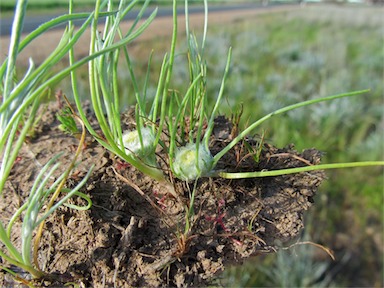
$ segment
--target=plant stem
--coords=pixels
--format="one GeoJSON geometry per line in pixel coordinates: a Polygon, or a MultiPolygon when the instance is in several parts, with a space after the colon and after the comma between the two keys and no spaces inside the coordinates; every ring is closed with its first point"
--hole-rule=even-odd
{"type": "Polygon", "coordinates": [[[250,134],[253,130],[267,120],[276,115],[305,106],[325,101],[333,100],[339,98],[352,96],[361,94],[371,91],[368,89],[362,90],[346,93],[339,94],[330,96],[313,99],[294,104],[278,109],[266,115],[255,122],[242,132],[235,138],[221,151],[214,156],[213,167],[215,167],[218,161],[232,148],[245,137],[250,134]]]}
{"type": "MultiPolygon", "coordinates": [[[[71,162],[69,166],[64,173],[64,176],[58,187],[57,187],[48,204],[47,203],[46,211],[50,210],[60,193],[66,182],[70,172],[72,171],[75,166],[77,159],[81,153],[84,146],[85,139],[86,133],[86,129],[85,125],[79,116],[73,114],[73,116],[80,124],[82,128],[82,132],[80,140],[76,151],[74,157],[71,162]]],[[[38,255],[37,253],[40,240],[43,230],[46,221],[42,221],[36,233],[34,245],[33,258],[35,266],[40,270],[38,262],[38,255]]],[[[75,113],[70,106],[72,113],[75,113]]]]}
{"type": "MultiPolygon", "coordinates": [[[[227,61],[222,81],[217,99],[210,118],[208,123],[208,127],[206,133],[204,137],[205,146],[208,150],[209,143],[209,139],[213,130],[214,126],[214,123],[215,115],[219,107],[220,102],[222,97],[224,93],[224,89],[227,76],[228,75],[230,66],[232,53],[232,49],[230,47],[228,54],[227,61]]],[[[215,166],[215,161],[214,164],[215,166]]]]}
{"type": "Polygon", "coordinates": [[[163,94],[160,113],[160,119],[159,126],[160,128],[157,133],[155,143],[158,143],[162,130],[162,128],[165,122],[166,113],[166,109],[168,90],[172,76],[173,67],[175,55],[176,44],[178,27],[177,24],[177,0],[173,0],[173,28],[170,53],[165,79],[165,82],[163,88],[163,94]]]}
{"type": "Polygon", "coordinates": [[[10,41],[9,54],[4,84],[3,97],[3,103],[7,99],[12,89],[13,83],[12,85],[14,73],[16,60],[18,53],[21,34],[22,29],[24,21],[24,17],[26,10],[27,4],[27,0],[21,0],[16,3],[16,7],[14,19],[12,27],[11,37],[10,41]]]}
{"type": "Polygon", "coordinates": [[[384,166],[384,161],[366,161],[362,162],[354,162],[340,163],[322,164],[310,166],[292,168],[275,170],[269,171],[247,172],[235,173],[222,172],[218,172],[212,176],[217,176],[228,179],[237,179],[250,178],[263,177],[278,176],[296,173],[312,171],[320,170],[335,169],[353,168],[357,167],[378,166],[384,166]]]}

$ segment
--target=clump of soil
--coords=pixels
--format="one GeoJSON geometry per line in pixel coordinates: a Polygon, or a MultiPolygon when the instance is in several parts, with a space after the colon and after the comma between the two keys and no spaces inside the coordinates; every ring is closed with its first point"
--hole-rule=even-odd
{"type": "MultiPolygon", "coordinates": [[[[303,213],[313,204],[313,197],[324,177],[323,171],[293,174],[283,176],[235,180],[216,178],[203,178],[194,183],[186,183],[173,178],[166,172],[177,194],[170,193],[169,184],[158,183],[112,155],[89,137],[81,157],[81,163],[72,174],[67,186],[74,186],[81,180],[90,166],[95,165],[92,175],[82,190],[90,196],[93,202],[91,209],[81,212],[63,206],[48,218],[40,244],[39,261],[42,270],[52,276],[54,280],[38,280],[37,285],[54,286],[72,282],[87,286],[98,286],[102,285],[119,287],[140,286],[150,287],[169,286],[197,286],[206,285],[229,264],[241,263],[245,259],[252,256],[276,251],[281,244],[296,238],[303,227],[303,213]],[[188,223],[189,229],[185,230],[191,195],[195,186],[194,215],[188,223]]],[[[1,221],[6,224],[11,216],[24,201],[33,182],[42,165],[59,152],[66,152],[60,159],[63,170],[71,160],[78,143],[77,139],[58,130],[58,122],[55,116],[59,109],[50,104],[35,132],[34,138],[25,144],[9,178],[0,206],[1,221]]],[[[217,169],[224,169],[228,171],[249,171],[272,170],[318,164],[321,156],[319,151],[311,149],[299,153],[291,146],[280,149],[249,137],[246,145],[240,143],[218,163],[217,169]],[[246,146],[261,150],[259,162],[255,161],[246,146]]],[[[217,117],[210,145],[211,153],[216,154],[232,139],[236,127],[224,117],[217,117]]],[[[10,284],[8,275],[1,273],[1,285],[6,286],[10,284]]],[[[167,161],[164,153],[158,150],[159,162],[167,161]]],[[[127,127],[131,125],[129,112],[123,118],[127,127]]],[[[73,198],[70,203],[83,204],[83,200],[73,198]]],[[[17,242],[21,238],[15,230],[13,236],[17,242]]]]}

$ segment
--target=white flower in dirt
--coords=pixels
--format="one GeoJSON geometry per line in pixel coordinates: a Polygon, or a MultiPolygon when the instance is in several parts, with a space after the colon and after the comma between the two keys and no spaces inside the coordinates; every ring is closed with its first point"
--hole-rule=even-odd
{"type": "Polygon", "coordinates": [[[198,149],[198,153],[196,153],[196,143],[191,143],[185,146],[179,147],[176,151],[173,166],[173,171],[176,176],[180,179],[186,181],[193,180],[203,175],[212,170],[213,162],[213,158],[209,150],[202,144],[200,144],[198,149]]]}
{"type": "Polygon", "coordinates": [[[132,155],[144,157],[153,152],[153,147],[155,140],[155,136],[150,128],[145,127],[145,128],[140,129],[142,142],[140,140],[139,130],[128,131],[124,133],[122,137],[123,141],[124,148],[127,155],[132,155]]]}

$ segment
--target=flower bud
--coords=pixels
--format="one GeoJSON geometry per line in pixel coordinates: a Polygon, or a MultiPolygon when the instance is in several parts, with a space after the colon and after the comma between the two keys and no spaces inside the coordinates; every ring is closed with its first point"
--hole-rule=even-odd
{"type": "Polygon", "coordinates": [[[211,171],[213,163],[213,158],[209,150],[202,144],[199,145],[199,150],[196,154],[196,143],[191,143],[183,147],[179,147],[176,151],[173,166],[173,171],[177,178],[181,179],[186,181],[193,180],[211,171]]]}
{"type": "Polygon", "coordinates": [[[140,130],[142,139],[142,143],[141,143],[138,130],[128,131],[124,133],[122,137],[123,139],[123,144],[127,155],[131,155],[136,156],[145,157],[153,152],[153,148],[155,137],[152,132],[150,128],[145,127],[140,130]]]}

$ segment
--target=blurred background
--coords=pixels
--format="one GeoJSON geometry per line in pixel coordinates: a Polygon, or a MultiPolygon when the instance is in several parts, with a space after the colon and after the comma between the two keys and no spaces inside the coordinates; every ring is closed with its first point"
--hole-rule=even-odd
{"type": "MultiPolygon", "coordinates": [[[[218,94],[229,46],[233,48],[232,66],[225,90],[225,97],[219,112],[228,116],[242,112],[241,125],[245,126],[277,108],[308,99],[363,89],[370,89],[370,93],[350,98],[321,103],[273,118],[263,125],[258,134],[265,133],[265,140],[279,148],[293,143],[298,151],[314,147],[324,152],[323,163],[382,160],[384,155],[384,18],[383,1],[376,0],[324,1],[313,0],[303,1],[211,1],[209,6],[212,11],[204,54],[208,67],[208,94],[212,104],[218,94]],[[225,12],[218,10],[214,7],[227,7],[225,12]],[[245,9],[237,6],[253,4],[245,9]],[[255,13],[250,13],[250,9],[255,9],[255,13]]],[[[299,241],[309,241],[323,245],[334,252],[336,260],[332,260],[323,250],[311,245],[298,245],[274,254],[256,257],[237,267],[231,267],[216,279],[212,285],[244,287],[345,287],[349,286],[383,287],[383,195],[384,180],[382,168],[373,167],[327,171],[328,179],[322,185],[313,205],[306,215],[306,226],[299,241]]],[[[144,81],[150,53],[153,49],[153,58],[150,66],[151,84],[147,92],[149,102],[154,93],[163,55],[169,49],[172,26],[168,26],[165,31],[153,33],[151,37],[140,38],[131,47],[137,79],[144,81]]],[[[188,82],[185,35],[181,32],[174,72],[174,88],[182,92],[186,90],[188,82]]],[[[41,15],[55,15],[66,11],[68,1],[29,0],[29,15],[33,17],[41,15]]],[[[126,107],[134,102],[129,84],[130,77],[126,67],[121,67],[121,96],[126,107]]],[[[1,0],[1,22],[12,16],[14,0],[1,0]]],[[[87,93],[87,72],[85,67],[77,73],[86,99],[87,93]]],[[[75,0],[77,10],[87,10],[94,0],[75,0]]],[[[51,89],[62,89],[65,94],[72,95],[69,82],[63,81],[51,89]]],[[[194,32],[199,40],[202,35],[202,20],[196,20],[194,32]]],[[[6,31],[2,37],[1,56],[6,55],[6,31]]],[[[169,6],[171,1],[153,1],[153,5],[169,6]]],[[[193,4],[201,8],[201,1],[189,1],[193,4]]],[[[25,68],[21,63],[19,68],[20,74],[25,68]]]]}

